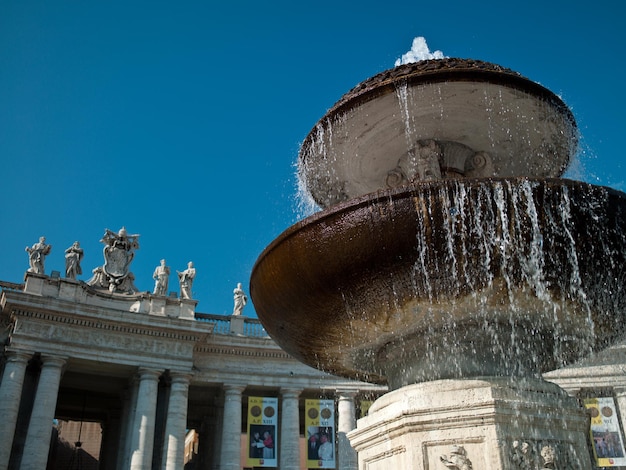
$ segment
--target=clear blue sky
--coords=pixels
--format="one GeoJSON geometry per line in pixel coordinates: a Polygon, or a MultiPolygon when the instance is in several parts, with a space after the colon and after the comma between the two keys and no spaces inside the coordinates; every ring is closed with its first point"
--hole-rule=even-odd
{"type": "MultiPolygon", "coordinates": [[[[162,257],[173,270],[182,270],[191,259],[198,270],[194,290],[199,312],[231,314],[232,290],[241,281],[247,293],[251,269],[262,249],[299,218],[294,165],[300,143],[326,110],[357,83],[394,65],[395,60],[410,49],[413,37],[424,36],[431,51],[441,50],[445,56],[487,60],[515,70],[558,93],[573,110],[583,137],[579,159],[570,175],[590,182],[626,190],[623,142],[625,118],[623,14],[607,0],[592,2],[552,1],[503,2],[331,1],[249,1],[217,2],[0,0],[0,224],[0,280],[21,282],[28,265],[25,249],[43,235],[54,246],[46,262],[46,272],[64,269],[64,250],[78,239],[85,251],[82,280],[88,280],[92,269],[103,264],[101,238],[106,228],[142,234],[132,268],[139,290],[152,291],[152,273],[162,257]]],[[[174,274],[169,285],[178,291],[174,274]]],[[[252,304],[243,313],[254,316],[252,304]]]]}

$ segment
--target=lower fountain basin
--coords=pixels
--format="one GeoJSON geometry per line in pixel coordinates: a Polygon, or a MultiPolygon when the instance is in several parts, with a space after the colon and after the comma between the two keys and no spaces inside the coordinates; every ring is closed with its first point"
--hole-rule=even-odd
{"type": "Polygon", "coordinates": [[[538,374],[556,368],[615,341],[621,334],[625,308],[626,194],[606,188],[563,179],[521,178],[488,178],[424,182],[362,196],[320,212],[290,227],[265,249],[256,262],[251,277],[250,292],[257,314],[271,337],[287,352],[305,363],[334,374],[377,383],[388,382],[392,390],[411,383],[450,378],[538,374]]]}

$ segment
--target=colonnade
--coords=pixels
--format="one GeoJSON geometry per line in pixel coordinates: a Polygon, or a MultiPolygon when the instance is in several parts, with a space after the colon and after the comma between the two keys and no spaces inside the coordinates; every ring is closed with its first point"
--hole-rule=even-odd
{"type": "MultiPolygon", "coordinates": [[[[41,368],[37,387],[30,414],[26,437],[22,447],[21,468],[46,469],[55,410],[61,377],[67,358],[55,356],[41,356],[41,368]]],[[[3,437],[0,441],[0,469],[8,468],[15,434],[26,371],[33,354],[17,351],[7,351],[5,367],[0,386],[0,417],[0,433],[3,437]]]]}
{"type": "MultiPolygon", "coordinates": [[[[35,354],[21,351],[6,351],[4,371],[0,385],[0,436],[0,469],[17,468],[32,470],[46,469],[59,389],[67,358],[49,355],[38,356],[40,368],[25,439],[16,445],[10,436],[15,436],[27,368],[35,354]]],[[[103,453],[113,457],[114,462],[108,462],[104,468],[125,468],[133,470],[152,468],[153,463],[159,382],[165,371],[151,368],[140,367],[120,401],[122,409],[119,419],[107,424],[102,441],[103,453]]],[[[169,381],[160,468],[166,470],[183,469],[189,386],[191,377],[189,373],[168,371],[169,381]]],[[[223,384],[224,391],[219,446],[216,457],[220,470],[240,470],[245,463],[241,461],[242,417],[244,384],[223,384]]],[[[298,470],[300,466],[300,401],[301,389],[285,387],[279,390],[281,400],[279,444],[279,467],[283,470],[298,470]]],[[[356,426],[355,403],[356,391],[337,391],[338,406],[337,449],[337,468],[343,470],[357,470],[356,454],[345,435],[356,426]]]]}
{"type": "MultiPolygon", "coordinates": [[[[7,351],[0,389],[0,436],[0,470],[8,468],[10,463],[16,468],[32,470],[44,470],[47,464],[56,406],[63,370],[68,360],[64,357],[45,355],[40,356],[41,366],[25,438],[23,445],[14,446],[14,439],[7,436],[15,436],[27,367],[34,354],[17,351],[7,351]],[[11,452],[20,454],[11,458],[11,452]]],[[[139,367],[135,387],[131,387],[130,399],[124,400],[123,421],[119,430],[119,449],[116,467],[138,470],[152,467],[159,381],[165,371],[139,367]]],[[[162,456],[162,469],[175,470],[183,467],[184,455],[184,443],[187,421],[187,404],[190,373],[170,372],[171,382],[165,422],[165,437],[162,456]]]]}
{"type": "MultiPolygon", "coordinates": [[[[243,465],[240,461],[241,443],[242,402],[244,385],[224,385],[225,396],[223,415],[222,440],[220,458],[220,470],[240,470],[243,465]]],[[[282,401],[280,417],[280,438],[279,469],[284,470],[300,470],[300,426],[299,403],[301,390],[293,388],[280,388],[280,395],[282,401]]],[[[358,470],[357,455],[345,435],[356,427],[356,413],[355,398],[357,394],[357,390],[337,390],[336,394],[338,398],[338,413],[337,470],[358,470]]]]}

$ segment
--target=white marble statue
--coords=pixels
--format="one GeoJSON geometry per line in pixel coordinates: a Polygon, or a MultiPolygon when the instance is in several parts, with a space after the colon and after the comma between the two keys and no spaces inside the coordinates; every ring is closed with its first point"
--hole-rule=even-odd
{"type": "Polygon", "coordinates": [[[177,271],[180,287],[180,297],[183,299],[192,299],[192,287],[193,281],[196,275],[196,271],[191,260],[188,264],[188,268],[181,272],[177,271]]]}
{"type": "Polygon", "coordinates": [[[112,293],[116,292],[121,293],[133,294],[137,292],[137,288],[134,285],[134,275],[129,271],[130,264],[134,257],[134,250],[139,249],[139,234],[128,234],[124,226],[116,233],[106,228],[101,242],[105,245],[103,252],[105,261],[104,265],[93,270],[94,276],[86,283],[91,286],[108,289],[112,293]]]}
{"type": "Polygon", "coordinates": [[[70,247],[65,250],[65,277],[69,279],[76,279],[78,275],[82,274],[82,269],[80,265],[84,253],[78,241],[75,241],[70,247]]]}
{"type": "Polygon", "coordinates": [[[247,297],[244,292],[242,288],[242,284],[239,282],[233,292],[234,296],[234,304],[233,315],[241,315],[245,306],[247,303],[247,297]]]}
{"type": "Polygon", "coordinates": [[[170,267],[166,266],[166,262],[165,259],[162,259],[159,266],[156,267],[153,274],[153,278],[155,281],[155,285],[153,293],[156,295],[160,295],[164,296],[167,295],[170,271],[170,267]]]}
{"type": "Polygon", "coordinates": [[[45,237],[42,236],[37,243],[33,244],[32,247],[26,247],[25,250],[29,255],[29,267],[28,272],[39,274],[45,274],[44,265],[45,260],[45,256],[49,254],[51,250],[51,245],[45,243],[46,241],[45,237]]]}

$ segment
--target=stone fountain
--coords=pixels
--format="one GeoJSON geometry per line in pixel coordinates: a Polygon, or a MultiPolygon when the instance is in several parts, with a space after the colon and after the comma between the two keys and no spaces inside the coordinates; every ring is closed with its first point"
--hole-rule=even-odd
{"type": "Polygon", "coordinates": [[[349,437],[359,456],[359,468],[373,470],[386,468],[445,469],[592,468],[586,442],[589,421],[576,401],[540,375],[614,343],[622,335],[626,298],[626,195],[612,189],[560,178],[577,149],[577,127],[570,109],[553,92],[509,69],[477,60],[443,59],[403,65],[368,79],[342,97],[321,119],[304,141],[299,155],[300,175],[315,202],[324,209],[284,231],[260,256],[252,272],[250,292],[259,317],[270,336],[290,354],[313,367],[342,376],[389,385],[390,392],[377,400],[349,437]]]}

